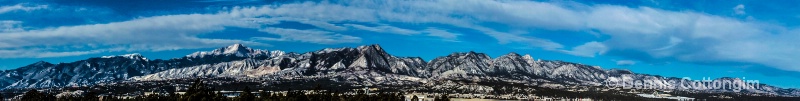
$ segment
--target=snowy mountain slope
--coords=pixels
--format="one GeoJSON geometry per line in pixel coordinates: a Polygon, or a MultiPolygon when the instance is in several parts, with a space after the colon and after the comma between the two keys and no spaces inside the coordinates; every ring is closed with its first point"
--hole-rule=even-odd
{"type": "Polygon", "coordinates": [[[240,60],[250,58],[264,58],[273,53],[280,54],[284,53],[281,51],[274,51],[268,52],[247,48],[240,44],[236,44],[202,54],[203,52],[180,58],[176,58],[167,60],[150,60],[138,53],[115,56],[106,56],[94,58],[67,63],[63,63],[53,64],[45,62],[39,62],[26,66],[20,68],[2,71],[0,78],[0,86],[6,89],[25,88],[40,88],[59,87],[82,86],[89,86],[103,82],[114,82],[128,79],[135,76],[141,76],[158,72],[174,68],[186,67],[232,61],[240,60]]]}
{"type": "Polygon", "coordinates": [[[269,55],[274,53],[279,54],[283,54],[283,52],[281,51],[276,51],[272,52],[264,50],[257,49],[253,49],[245,46],[241,44],[235,44],[225,47],[224,47],[210,51],[205,51],[197,52],[187,55],[186,56],[186,57],[191,58],[201,58],[217,56],[225,56],[246,57],[251,58],[256,57],[269,56],[269,55]]]}
{"type": "MultiPolygon", "coordinates": [[[[113,56],[98,58],[92,58],[85,60],[78,61],[70,63],[61,63],[53,65],[39,65],[33,64],[37,70],[29,70],[20,74],[22,74],[20,80],[6,87],[7,88],[41,88],[67,86],[84,86],[94,84],[100,82],[106,82],[119,80],[123,80],[129,77],[152,73],[165,69],[170,66],[147,60],[139,54],[127,54],[129,55],[113,56]]],[[[10,76],[16,73],[9,73],[10,76]]]]}
{"type": "MultiPolygon", "coordinates": [[[[68,63],[53,64],[45,62],[39,62],[19,68],[0,72],[0,85],[7,89],[20,88],[36,88],[84,86],[107,82],[134,81],[154,81],[174,79],[201,78],[213,78],[218,77],[247,79],[252,78],[325,78],[338,82],[362,85],[394,85],[415,84],[438,85],[434,82],[474,81],[511,82],[550,87],[581,86],[623,86],[618,84],[611,84],[607,82],[638,81],[649,82],[656,86],[666,86],[685,85],[689,82],[669,82],[673,81],[681,81],[681,79],[634,73],[630,71],[617,69],[605,70],[599,67],[561,61],[535,60],[531,55],[511,53],[493,58],[483,53],[473,52],[458,52],[433,59],[429,63],[418,57],[398,57],[390,55],[380,45],[369,45],[352,48],[328,48],[316,51],[301,53],[286,52],[278,50],[269,51],[250,48],[240,44],[236,44],[210,51],[196,52],[183,57],[166,60],[150,60],[138,54],[134,54],[94,58],[68,63]]],[[[764,84],[763,89],[745,91],[781,95],[800,95],[800,91],[793,89],[784,89],[764,84]]],[[[731,90],[702,90],[688,89],[705,92],[734,92],[731,90]]],[[[722,78],[717,80],[724,80],[737,81],[737,79],[722,78]]]]}
{"type": "Polygon", "coordinates": [[[314,75],[321,75],[334,74],[346,71],[365,71],[405,75],[417,76],[425,63],[421,58],[400,58],[388,55],[379,45],[372,45],[368,46],[362,46],[355,48],[349,48],[325,49],[313,52],[298,54],[293,53],[288,55],[282,54],[274,55],[268,58],[262,59],[250,59],[197,66],[172,69],[153,74],[132,78],[136,80],[156,80],[203,77],[237,77],[241,76],[248,77],[259,77],[269,75],[281,75],[286,76],[291,75],[295,76],[314,75]]]}
{"type": "Polygon", "coordinates": [[[186,78],[209,77],[215,77],[238,76],[250,76],[256,74],[263,74],[256,72],[250,72],[253,71],[263,71],[267,73],[274,72],[280,69],[279,68],[266,66],[261,60],[246,59],[242,60],[221,63],[213,64],[209,64],[189,67],[181,68],[175,68],[148,75],[131,78],[137,80],[161,80],[173,78],[186,78]]]}
{"type": "Polygon", "coordinates": [[[0,72],[0,74],[4,74],[1,76],[0,77],[0,86],[5,87],[15,83],[20,80],[27,74],[39,71],[39,70],[43,70],[44,68],[53,66],[54,64],[42,61],[40,61],[23,67],[17,68],[19,69],[8,70],[0,72]]]}

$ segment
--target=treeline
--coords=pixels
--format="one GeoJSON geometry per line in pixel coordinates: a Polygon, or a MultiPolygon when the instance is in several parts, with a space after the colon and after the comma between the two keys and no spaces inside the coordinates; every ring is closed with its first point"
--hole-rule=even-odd
{"type": "MultiPolygon", "coordinates": [[[[500,81],[482,81],[478,82],[474,82],[480,85],[494,85],[493,87],[494,91],[488,93],[497,95],[508,94],[534,94],[538,96],[554,98],[573,99],[580,99],[587,98],[596,100],[607,101],[675,101],[668,99],[645,98],[637,95],[631,94],[618,93],[615,91],[610,92],[598,91],[593,91],[577,92],[569,91],[562,89],[557,89],[541,87],[531,86],[527,86],[522,84],[516,83],[508,83],[500,81]],[[523,89],[525,88],[531,88],[536,90],[523,91],[515,89],[523,89]]],[[[508,100],[518,100],[513,98],[511,99],[505,99],[508,100]]],[[[491,98],[494,99],[504,99],[502,98],[491,98]]],[[[470,81],[461,81],[464,82],[472,82],[470,81]]]]}
{"type": "Polygon", "coordinates": [[[585,92],[574,92],[557,89],[543,88],[538,88],[537,91],[533,91],[532,93],[542,96],[554,97],[561,98],[588,98],[597,100],[618,101],[673,101],[675,100],[666,99],[646,98],[631,94],[616,94],[613,92],[599,92],[595,91],[585,92]]]}
{"type": "MultiPolygon", "coordinates": [[[[264,91],[260,91],[256,94],[252,93],[249,87],[244,87],[239,95],[235,97],[229,97],[225,96],[220,92],[211,87],[205,85],[202,81],[198,79],[189,87],[185,94],[177,94],[173,93],[161,95],[157,94],[153,94],[145,96],[138,96],[134,98],[124,99],[111,96],[98,96],[98,94],[94,92],[89,92],[80,96],[73,96],[55,97],[54,95],[42,93],[35,90],[31,90],[25,93],[20,99],[22,101],[101,101],[99,100],[106,101],[405,101],[404,95],[400,93],[387,93],[369,94],[360,93],[353,95],[347,95],[336,91],[314,92],[305,92],[301,90],[292,90],[285,93],[273,93],[264,91]]],[[[440,101],[445,99],[436,99],[440,101]]]]}
{"type": "Polygon", "coordinates": [[[681,96],[683,96],[695,98],[699,100],[720,101],[800,101],[800,97],[794,97],[774,96],[763,95],[761,96],[753,96],[741,94],[733,93],[701,93],[693,92],[679,91],[675,91],[670,94],[681,96]],[[732,98],[724,98],[712,97],[714,96],[727,96],[732,98]]]}

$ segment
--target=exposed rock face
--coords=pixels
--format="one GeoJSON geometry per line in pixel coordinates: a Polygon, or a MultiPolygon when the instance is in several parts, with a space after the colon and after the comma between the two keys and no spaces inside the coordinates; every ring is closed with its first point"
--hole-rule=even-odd
{"type": "MultiPolygon", "coordinates": [[[[329,48],[311,52],[301,53],[286,52],[277,50],[269,51],[250,48],[240,44],[235,44],[210,51],[196,52],[183,57],[166,60],[150,60],[138,54],[133,54],[92,58],[69,63],[52,64],[45,62],[39,62],[15,69],[0,72],[0,86],[10,89],[17,88],[36,88],[84,86],[107,82],[116,82],[129,80],[138,81],[152,81],[174,79],[196,78],[200,77],[209,78],[221,77],[234,78],[314,77],[319,78],[332,78],[332,81],[365,85],[380,84],[425,84],[431,82],[450,82],[450,80],[466,80],[479,81],[486,80],[522,83],[546,86],[580,85],[585,86],[621,86],[607,83],[611,82],[632,81],[636,80],[653,83],[658,86],[667,86],[684,85],[689,82],[669,82],[682,80],[678,78],[671,78],[642,74],[637,74],[627,70],[604,70],[599,67],[559,61],[536,60],[528,54],[522,55],[515,53],[510,53],[494,58],[482,53],[472,52],[455,53],[433,59],[429,63],[418,57],[398,57],[390,55],[380,45],[370,45],[353,48],[329,48]]],[[[785,89],[764,85],[765,89],[747,91],[780,95],[799,95],[800,91],[792,89],[785,89]]],[[[717,80],[743,81],[737,79],[723,78],[717,80]]],[[[732,92],[729,90],[711,90],[715,92],[732,92]]]]}
{"type": "MultiPolygon", "coordinates": [[[[2,73],[13,80],[17,78],[17,81],[5,87],[8,88],[41,88],[52,87],[75,86],[83,86],[95,84],[99,82],[104,82],[124,80],[130,77],[158,72],[175,66],[158,61],[150,61],[138,54],[127,54],[129,55],[112,56],[108,56],[100,58],[92,58],[85,60],[78,61],[70,63],[66,63],[52,64],[44,62],[40,62],[18,69],[5,71],[2,73]]],[[[8,78],[3,80],[10,81],[8,78]]]]}
{"type": "Polygon", "coordinates": [[[259,59],[268,57],[272,54],[283,54],[283,51],[273,51],[269,52],[251,49],[239,44],[236,44],[209,52],[197,52],[185,57],[166,60],[150,60],[141,55],[136,53],[116,56],[105,56],[97,58],[91,58],[69,63],[65,63],[53,64],[45,62],[39,62],[19,68],[0,72],[2,75],[0,85],[6,89],[21,88],[42,88],[59,87],[82,86],[88,86],[103,82],[113,82],[126,80],[132,77],[146,75],[164,71],[169,69],[221,63],[246,59],[259,59]]]}

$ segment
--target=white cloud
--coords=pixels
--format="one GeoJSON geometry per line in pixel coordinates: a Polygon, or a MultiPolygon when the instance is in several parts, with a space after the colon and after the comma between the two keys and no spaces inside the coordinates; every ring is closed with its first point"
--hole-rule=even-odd
{"type": "Polygon", "coordinates": [[[314,30],[300,30],[296,29],[274,28],[265,28],[258,31],[266,32],[272,34],[279,35],[279,38],[265,37],[254,37],[253,39],[259,40],[276,41],[295,41],[312,43],[325,44],[351,43],[357,43],[361,42],[361,38],[352,36],[339,34],[331,32],[314,30]]]}
{"type": "MultiPolygon", "coordinates": [[[[268,46],[268,44],[245,40],[229,39],[220,39],[200,38],[199,35],[224,30],[228,27],[234,27],[254,29],[262,29],[260,26],[276,24],[282,21],[296,21],[312,25],[331,30],[341,29],[345,28],[325,22],[297,19],[280,19],[280,17],[270,18],[262,15],[252,16],[246,16],[236,15],[236,11],[223,11],[216,14],[185,14],[157,16],[140,18],[127,21],[115,22],[99,24],[92,24],[69,26],[63,26],[51,28],[26,30],[18,30],[21,22],[15,21],[4,21],[2,26],[4,31],[0,33],[0,58],[49,57],[56,57],[92,54],[100,52],[129,51],[156,51],[186,49],[205,48],[224,46],[236,43],[247,44],[253,46],[268,46]],[[92,45],[92,49],[80,48],[41,48],[44,47],[54,47],[78,45],[88,45],[92,45]]],[[[360,42],[360,38],[352,36],[338,34],[316,33],[297,33],[289,34],[284,32],[296,30],[282,30],[266,30],[269,31],[282,31],[285,33],[268,33],[271,34],[278,34],[282,38],[274,38],[283,41],[294,41],[326,44],[335,43],[349,43],[360,42]]],[[[3,11],[24,10],[32,10],[47,7],[21,8],[18,6],[5,7],[3,11]]]]}
{"type": "Polygon", "coordinates": [[[792,52],[800,47],[796,42],[790,42],[800,38],[789,36],[799,33],[795,31],[787,31],[782,29],[796,30],[775,25],[749,21],[741,21],[736,19],[687,11],[669,11],[646,7],[634,7],[607,5],[596,5],[562,4],[550,2],[520,1],[464,0],[408,1],[351,1],[314,3],[310,2],[261,7],[242,8],[239,12],[257,12],[240,15],[259,14],[273,16],[312,19],[328,22],[404,23],[409,24],[440,24],[477,30],[498,40],[498,43],[518,43],[556,51],[566,51],[561,44],[549,40],[526,35],[524,31],[528,29],[566,30],[573,31],[595,31],[609,36],[609,39],[599,40],[595,43],[590,43],[575,47],[568,52],[581,56],[590,56],[603,52],[601,46],[606,46],[607,52],[619,52],[615,55],[625,55],[623,51],[632,51],[644,53],[639,55],[651,55],[643,57],[690,62],[740,62],[760,64],[787,70],[800,71],[800,62],[790,62],[800,57],[800,53],[792,52]],[[495,23],[510,28],[502,31],[480,25],[484,23],[495,23]],[[522,33],[502,32],[506,30],[522,30],[522,33]]]}
{"type": "MultiPolygon", "coordinates": [[[[326,22],[354,22],[377,23],[434,24],[441,24],[473,29],[480,31],[498,40],[500,44],[514,43],[523,44],[533,47],[539,47],[552,50],[556,50],[563,47],[563,45],[544,39],[498,31],[478,24],[481,23],[502,23],[511,26],[518,26],[522,28],[539,28],[573,30],[582,29],[584,22],[580,17],[579,12],[575,12],[557,5],[546,3],[523,1],[501,1],[479,0],[449,0],[427,1],[368,1],[361,1],[323,2],[322,3],[310,2],[284,4],[271,6],[251,7],[236,7],[230,14],[234,16],[242,16],[251,17],[267,15],[273,17],[286,17],[302,19],[311,19],[326,22]]],[[[421,34],[419,31],[407,30],[387,25],[380,25],[376,28],[367,26],[350,24],[343,25],[359,29],[380,32],[389,32],[397,34],[411,35],[421,34]]]]}
{"type": "Polygon", "coordinates": [[[214,31],[222,30],[227,26],[234,26],[243,27],[254,26],[247,23],[235,20],[225,16],[201,14],[191,14],[189,15],[173,15],[152,17],[132,20],[128,21],[103,24],[97,24],[73,26],[69,26],[54,28],[5,33],[0,34],[0,48],[8,48],[34,46],[52,46],[82,44],[92,43],[106,45],[116,45],[123,44],[128,45],[146,50],[167,50],[189,48],[199,48],[208,47],[207,45],[223,46],[227,44],[241,42],[238,40],[204,39],[195,37],[196,35],[214,31]]]}
{"type": "Polygon", "coordinates": [[[387,33],[405,35],[415,35],[420,34],[420,32],[413,30],[405,29],[387,25],[381,25],[372,27],[368,26],[361,25],[355,24],[343,24],[346,26],[352,27],[357,29],[375,32],[383,33],[387,33]]]}
{"type": "Polygon", "coordinates": [[[21,21],[7,20],[0,20],[0,33],[5,32],[22,31],[23,29],[21,27],[22,22],[21,21]]]}
{"type": "Polygon", "coordinates": [[[628,66],[633,65],[637,62],[630,60],[618,60],[620,61],[616,61],[616,64],[620,66],[628,66]]]}
{"type": "Polygon", "coordinates": [[[800,29],[788,28],[770,24],[750,21],[741,21],[737,19],[692,12],[679,12],[654,9],[645,7],[635,8],[630,8],[619,6],[596,6],[588,16],[588,28],[598,30],[603,34],[609,35],[611,38],[603,42],[612,52],[617,51],[624,56],[629,55],[638,55],[628,57],[638,57],[642,59],[640,55],[653,59],[676,60],[686,62],[708,63],[719,62],[728,62],[751,63],[773,67],[784,70],[800,71],[800,63],[791,61],[797,60],[800,54],[792,51],[800,51],[800,44],[791,41],[800,39],[797,34],[800,34],[800,29]],[[631,51],[640,52],[646,54],[625,54],[631,51]]]}
{"type": "Polygon", "coordinates": [[[265,45],[260,43],[240,40],[198,38],[197,35],[217,31],[223,30],[227,27],[247,27],[258,26],[251,23],[234,19],[228,16],[208,14],[189,14],[187,15],[172,15],[143,18],[127,21],[102,24],[97,24],[70,26],[65,26],[54,28],[9,32],[0,33],[0,50],[4,50],[0,54],[0,58],[41,57],[56,57],[63,56],[80,55],[111,51],[155,51],[198,48],[203,48],[223,46],[238,43],[249,44],[254,46],[265,45]],[[98,45],[97,49],[89,50],[85,50],[77,48],[63,48],[59,49],[41,48],[36,47],[66,46],[77,45],[85,45],[88,44],[98,45]]]}
{"type": "Polygon", "coordinates": [[[588,42],[583,44],[572,48],[572,50],[566,51],[568,50],[561,51],[568,54],[577,55],[575,56],[593,57],[599,54],[601,55],[608,51],[608,47],[607,47],[603,44],[598,42],[592,41],[593,42],[588,42]]]}
{"type": "Polygon", "coordinates": [[[733,8],[735,14],[742,15],[746,14],[745,10],[744,12],[745,8],[745,5],[741,4],[738,5],[733,8]]]}
{"type": "MultiPolygon", "coordinates": [[[[738,62],[759,64],[786,70],[800,71],[800,62],[795,62],[800,56],[800,45],[794,40],[800,40],[800,29],[783,27],[779,25],[750,21],[743,21],[731,18],[687,11],[671,11],[645,7],[634,7],[607,5],[594,5],[564,4],[549,2],[523,1],[465,0],[409,1],[378,1],[365,0],[359,1],[306,2],[252,7],[236,7],[218,14],[201,14],[161,16],[114,23],[72,26],[0,34],[0,49],[18,48],[26,46],[80,44],[94,43],[102,45],[111,44],[130,44],[152,50],[159,50],[206,47],[218,44],[238,42],[242,40],[205,39],[194,37],[198,34],[221,30],[227,27],[239,27],[259,29],[263,31],[313,33],[327,38],[320,39],[306,38],[289,34],[271,33],[281,36],[280,38],[257,38],[262,40],[291,41],[318,43],[333,42],[329,39],[345,39],[352,40],[344,42],[357,42],[358,37],[324,31],[314,31],[290,29],[268,28],[260,28],[263,23],[247,23],[240,20],[250,18],[282,18],[305,19],[307,24],[334,31],[344,29],[334,23],[412,24],[424,24],[445,25],[476,30],[497,40],[499,44],[515,43],[548,50],[567,52],[580,56],[593,56],[597,54],[612,53],[622,56],[627,52],[643,53],[641,57],[688,62],[738,62]],[[525,31],[530,29],[562,30],[573,31],[590,31],[609,36],[607,39],[597,40],[566,50],[562,44],[546,39],[534,37],[525,31]],[[162,44],[164,40],[171,40],[175,43],[162,44]],[[497,26],[481,25],[489,23],[497,26]],[[165,49],[160,49],[156,47],[170,47],[165,49]],[[39,40],[51,40],[43,43],[39,40]]],[[[424,32],[400,28],[389,25],[367,26],[351,24],[343,24],[343,26],[372,31],[409,35],[418,35],[424,32]]]]}
{"type": "Polygon", "coordinates": [[[43,5],[29,6],[21,4],[15,4],[17,5],[5,6],[0,6],[0,14],[6,13],[14,11],[29,11],[41,9],[45,9],[49,6],[45,5],[43,5]]]}
{"type": "Polygon", "coordinates": [[[429,34],[426,35],[430,36],[442,38],[444,41],[459,42],[458,40],[458,36],[462,35],[460,34],[448,32],[447,30],[444,30],[436,28],[427,28],[427,29],[423,31],[429,34]]]}
{"type": "Polygon", "coordinates": [[[314,26],[322,29],[334,31],[340,31],[347,30],[347,28],[345,27],[329,23],[329,22],[320,21],[314,20],[304,19],[296,18],[282,17],[279,17],[275,18],[270,18],[271,20],[276,21],[293,21],[297,22],[314,26]]]}
{"type": "Polygon", "coordinates": [[[334,24],[326,23],[328,22],[314,21],[308,20],[304,20],[300,22],[303,23],[309,24],[313,26],[328,30],[336,31],[340,31],[347,30],[347,28],[345,27],[339,26],[334,24]]]}
{"type": "Polygon", "coordinates": [[[72,56],[90,54],[91,54],[103,52],[106,52],[101,50],[81,51],[77,51],[59,52],[45,51],[41,51],[37,49],[30,49],[26,50],[0,50],[0,58],[16,58],[29,57],[40,58],[55,57],[72,56]]]}

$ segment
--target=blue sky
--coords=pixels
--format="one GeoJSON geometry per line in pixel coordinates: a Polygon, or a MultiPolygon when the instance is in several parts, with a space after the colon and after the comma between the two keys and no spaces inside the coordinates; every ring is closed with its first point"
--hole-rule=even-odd
{"type": "Polygon", "coordinates": [[[535,58],[549,60],[559,60],[600,66],[606,69],[621,68],[641,73],[698,79],[705,77],[741,77],[783,87],[800,88],[800,43],[795,41],[800,39],[800,8],[796,7],[797,1],[713,0],[605,0],[601,1],[591,0],[498,1],[484,0],[435,0],[413,1],[358,0],[350,1],[319,1],[259,0],[248,1],[232,0],[203,0],[199,1],[181,0],[52,0],[0,1],[0,69],[12,69],[39,61],[46,61],[54,63],[75,61],[91,57],[132,53],[140,53],[151,59],[166,59],[184,56],[196,51],[204,51],[237,43],[260,49],[305,52],[324,48],[349,47],[372,44],[381,44],[391,54],[398,56],[417,56],[428,60],[454,52],[483,52],[495,57],[512,52],[531,55],[535,58]]]}

